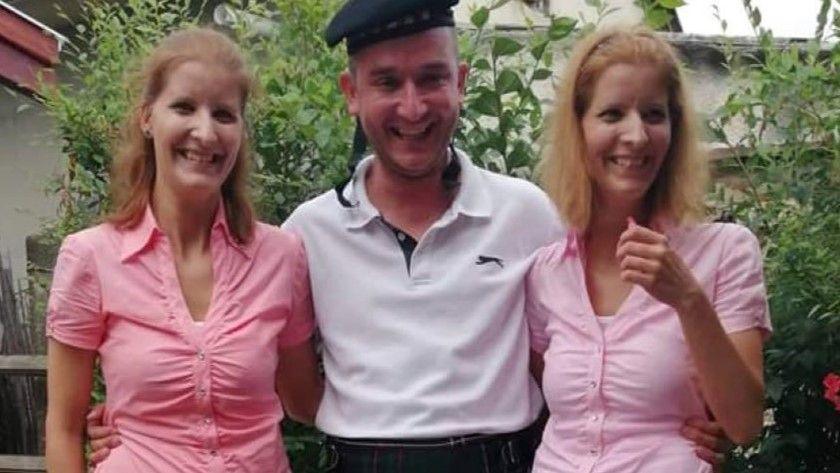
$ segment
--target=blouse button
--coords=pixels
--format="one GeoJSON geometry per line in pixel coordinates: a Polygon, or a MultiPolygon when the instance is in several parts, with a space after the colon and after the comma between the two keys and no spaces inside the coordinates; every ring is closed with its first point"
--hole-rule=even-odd
{"type": "Polygon", "coordinates": [[[594,381],[590,381],[589,386],[593,389],[597,386],[597,382],[593,380],[594,381]]]}
{"type": "Polygon", "coordinates": [[[402,242],[406,239],[406,235],[404,233],[400,232],[398,232],[397,235],[397,239],[401,242],[402,242]]]}
{"type": "Polygon", "coordinates": [[[200,360],[205,360],[205,353],[202,351],[198,351],[197,355],[200,360]]]}
{"type": "Polygon", "coordinates": [[[209,417],[205,417],[204,420],[204,424],[206,425],[210,425],[211,423],[211,419],[209,417]]]}
{"type": "Polygon", "coordinates": [[[206,390],[203,388],[199,388],[197,393],[200,398],[206,394],[206,390]]]}

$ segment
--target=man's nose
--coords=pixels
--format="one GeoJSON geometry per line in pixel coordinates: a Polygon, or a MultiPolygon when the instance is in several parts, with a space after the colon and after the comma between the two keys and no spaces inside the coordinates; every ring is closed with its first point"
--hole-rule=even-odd
{"type": "Polygon", "coordinates": [[[424,116],[428,109],[427,105],[424,98],[413,82],[407,81],[399,98],[398,113],[401,117],[411,121],[415,121],[420,119],[424,116]]]}

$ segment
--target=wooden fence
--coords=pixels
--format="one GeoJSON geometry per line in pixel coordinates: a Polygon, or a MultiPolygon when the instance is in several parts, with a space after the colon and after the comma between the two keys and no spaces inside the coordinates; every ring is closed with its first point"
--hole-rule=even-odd
{"type": "Polygon", "coordinates": [[[43,314],[44,293],[39,293],[37,281],[31,279],[27,286],[14,279],[8,264],[4,264],[4,258],[0,254],[0,421],[0,448],[0,472],[45,472],[45,462],[43,456],[38,456],[43,450],[46,396],[46,368],[45,345],[43,314]]]}
{"type": "MultiPolygon", "coordinates": [[[[0,355],[0,377],[11,376],[46,376],[46,357],[42,355],[0,355]]],[[[45,472],[45,459],[41,456],[9,455],[0,455],[0,473],[45,472]]]]}

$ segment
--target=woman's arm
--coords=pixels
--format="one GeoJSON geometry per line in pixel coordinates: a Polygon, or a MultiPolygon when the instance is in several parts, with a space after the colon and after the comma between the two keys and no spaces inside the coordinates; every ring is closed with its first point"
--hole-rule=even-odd
{"type": "Polygon", "coordinates": [[[85,417],[89,402],[93,379],[93,371],[96,352],[72,347],[49,338],[48,346],[47,396],[48,400],[46,423],[46,452],[47,470],[51,472],[72,473],[84,473],[85,467],[83,452],[85,417]]]}
{"type": "Polygon", "coordinates": [[[762,429],[764,388],[763,383],[762,335],[759,329],[750,329],[729,334],[724,331],[719,315],[685,263],[668,245],[667,237],[631,222],[626,231],[621,235],[616,253],[621,265],[623,279],[640,285],[655,298],[676,310],[693,360],[698,371],[699,383],[706,402],[727,435],[733,442],[743,445],[752,442],[762,429]]]}
{"type": "Polygon", "coordinates": [[[310,425],[314,424],[316,414],[322,398],[324,389],[324,383],[318,368],[318,359],[314,349],[312,338],[311,337],[302,343],[289,347],[280,348],[278,365],[276,377],[276,387],[285,411],[292,419],[310,425]]]}
{"type": "Polygon", "coordinates": [[[759,329],[751,329],[727,335],[724,331],[712,304],[702,292],[686,299],[677,309],[688,345],[699,376],[700,386],[707,404],[731,440],[740,445],[750,444],[760,433],[762,428],[764,388],[763,379],[762,335],[759,329]]]}

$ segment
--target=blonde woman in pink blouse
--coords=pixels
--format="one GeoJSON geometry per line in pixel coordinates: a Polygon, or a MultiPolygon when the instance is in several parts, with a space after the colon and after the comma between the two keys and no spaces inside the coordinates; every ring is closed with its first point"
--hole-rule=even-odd
{"type": "Polygon", "coordinates": [[[713,467],[697,457],[694,446],[678,433],[687,418],[712,416],[735,443],[748,445],[761,431],[763,406],[762,345],[771,328],[763,283],[761,253],[755,237],[745,228],[734,224],[702,223],[706,170],[698,150],[684,80],[676,54],[668,44],[649,30],[624,28],[595,33],[576,46],[557,97],[553,141],[543,166],[544,185],[570,229],[566,238],[540,250],[527,280],[528,294],[527,314],[530,326],[535,374],[540,376],[550,415],[534,464],[534,472],[651,473],[710,473],[713,467]]]}
{"type": "Polygon", "coordinates": [[[107,390],[105,423],[119,429],[121,442],[94,471],[105,473],[176,472],[289,472],[278,424],[285,409],[292,417],[312,422],[322,390],[310,337],[314,326],[306,263],[300,239],[277,228],[256,222],[247,195],[248,147],[243,113],[252,83],[238,48],[223,35],[208,29],[189,29],[170,34],[149,54],[138,77],[137,101],[128,118],[122,145],[112,174],[113,211],[105,223],[67,237],[60,250],[47,312],[48,358],[47,468],[63,473],[84,472],[83,433],[96,361],[99,357],[107,390]]]}

